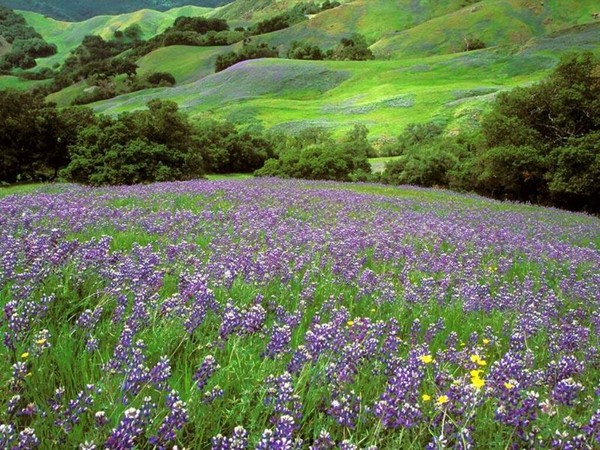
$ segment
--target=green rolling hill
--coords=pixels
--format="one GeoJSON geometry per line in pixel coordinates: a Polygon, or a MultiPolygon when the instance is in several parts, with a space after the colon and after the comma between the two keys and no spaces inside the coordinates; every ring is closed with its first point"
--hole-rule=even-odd
{"type": "MultiPolygon", "coordinates": [[[[292,131],[312,126],[324,126],[340,134],[357,122],[367,125],[376,139],[398,134],[408,123],[435,120],[447,123],[448,133],[477,125],[479,117],[498,92],[534,82],[547,74],[565,53],[584,50],[600,53],[600,22],[592,16],[600,10],[596,0],[569,1],[547,0],[432,0],[427,2],[410,0],[345,0],[339,7],[324,11],[286,29],[255,37],[254,41],[277,46],[283,56],[294,39],[308,41],[327,49],[354,32],[364,33],[377,59],[373,61],[346,62],[269,59],[242,62],[214,75],[214,63],[218,55],[240,47],[241,42],[232,46],[210,47],[175,46],[160,48],[137,60],[139,76],[161,71],[173,73],[177,83],[175,87],[148,89],[92,104],[97,111],[111,114],[143,108],[147,101],[156,98],[175,100],[193,116],[212,115],[246,125],[292,131]],[[470,52],[462,51],[467,37],[475,37],[485,42],[486,48],[470,52]]],[[[62,22],[31,12],[22,12],[28,21],[47,41],[58,45],[59,54],[39,61],[39,65],[49,67],[64,60],[88,33],[108,38],[116,31],[138,22],[147,38],[162,32],[179,16],[201,16],[225,18],[232,24],[249,24],[280,13],[297,4],[299,0],[237,0],[223,7],[211,9],[190,6],[162,12],[147,9],[116,16],[100,16],[81,22],[62,22]]],[[[49,96],[50,100],[66,106],[87,88],[84,82],[49,96]]],[[[24,87],[13,77],[0,77],[0,87],[24,87]]]]}
{"type": "Polygon", "coordinates": [[[52,57],[38,60],[38,65],[49,67],[57,63],[61,63],[69,55],[70,51],[77,47],[86,35],[99,35],[106,39],[111,38],[115,31],[124,29],[133,24],[139,24],[146,39],[160,33],[170,26],[177,17],[186,16],[203,16],[211,13],[213,9],[190,6],[186,6],[163,12],[146,9],[114,16],[107,15],[99,16],[80,22],[67,22],[49,18],[37,13],[26,11],[19,11],[26,19],[28,23],[40,33],[46,41],[57,45],[58,53],[52,57]]]}
{"type": "Polygon", "coordinates": [[[143,9],[151,9],[163,11],[176,7],[190,5],[212,8],[226,4],[231,0],[99,0],[0,0],[0,6],[5,6],[14,9],[33,11],[56,19],[72,21],[79,21],[102,15],[115,15],[143,9]]]}

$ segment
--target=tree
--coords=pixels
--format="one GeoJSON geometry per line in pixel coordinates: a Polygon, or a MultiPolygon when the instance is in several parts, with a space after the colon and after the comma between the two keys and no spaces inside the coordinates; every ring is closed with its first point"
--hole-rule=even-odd
{"type": "Polygon", "coordinates": [[[374,56],[372,52],[368,47],[365,37],[361,34],[355,33],[349,38],[342,38],[339,44],[332,50],[328,54],[329,59],[336,60],[340,60],[361,61],[374,59],[374,56]]]}
{"type": "Polygon", "coordinates": [[[309,43],[305,42],[293,41],[288,51],[287,56],[289,59],[308,60],[323,60],[325,56],[321,49],[317,45],[313,45],[309,43]]]}
{"type": "Polygon", "coordinates": [[[95,124],[82,130],[79,134],[76,144],[71,147],[71,162],[61,173],[68,180],[94,185],[111,184],[127,184],[196,178],[203,174],[203,164],[201,154],[194,148],[193,130],[186,115],[180,112],[176,103],[153,100],[147,104],[147,110],[123,114],[116,119],[102,117],[95,124]]]}

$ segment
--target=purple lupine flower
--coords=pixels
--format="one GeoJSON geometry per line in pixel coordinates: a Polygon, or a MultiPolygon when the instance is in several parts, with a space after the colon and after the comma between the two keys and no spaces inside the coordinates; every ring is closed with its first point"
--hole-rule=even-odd
{"type": "Polygon", "coordinates": [[[357,445],[354,444],[347,440],[343,440],[338,446],[338,449],[341,450],[359,450],[357,445]]]}
{"type": "Polygon", "coordinates": [[[241,426],[237,426],[234,430],[231,437],[226,437],[220,434],[212,438],[212,443],[211,450],[246,450],[248,446],[248,434],[246,430],[241,426]]]}
{"type": "Polygon", "coordinates": [[[166,403],[169,410],[168,414],[163,421],[156,435],[149,438],[149,443],[159,450],[167,450],[167,445],[175,440],[177,431],[181,430],[189,420],[187,411],[187,407],[185,403],[181,401],[176,391],[172,391],[167,397],[166,403]]]}
{"type": "Polygon", "coordinates": [[[239,330],[243,323],[243,317],[242,313],[240,309],[234,305],[232,301],[228,301],[225,306],[225,308],[222,316],[222,320],[219,333],[221,339],[225,340],[231,334],[239,330]]]}
{"type": "Polygon", "coordinates": [[[292,416],[284,415],[279,418],[275,424],[274,430],[266,429],[263,433],[260,440],[255,448],[257,450],[300,450],[302,447],[302,441],[293,438],[294,431],[297,427],[292,416]]]}
{"type": "Polygon", "coordinates": [[[600,408],[592,416],[587,424],[582,427],[582,430],[588,438],[589,438],[593,441],[594,445],[600,445],[600,408]]]}
{"type": "Polygon", "coordinates": [[[104,445],[104,449],[115,450],[128,450],[134,448],[138,440],[144,431],[144,423],[141,410],[130,408],[124,412],[120,422],[116,428],[112,430],[110,435],[104,445]]]}
{"type": "MultiPolygon", "coordinates": [[[[508,396],[500,402],[495,415],[497,421],[514,429],[518,437],[525,443],[529,444],[533,442],[535,434],[532,430],[533,423],[537,417],[540,408],[538,403],[539,395],[533,391],[528,391],[522,397],[517,391],[512,395],[508,396]]],[[[514,389],[509,392],[516,391],[514,389]]]]}
{"type": "Polygon", "coordinates": [[[380,398],[375,404],[373,410],[376,417],[378,417],[384,427],[389,428],[396,428],[400,427],[409,428],[413,427],[418,424],[422,416],[418,401],[418,393],[423,374],[419,368],[419,364],[417,358],[411,358],[405,365],[401,366],[389,377],[385,391],[380,398]]]}
{"type": "Polygon", "coordinates": [[[258,332],[262,330],[266,319],[266,310],[259,304],[251,306],[243,315],[242,320],[242,326],[246,334],[250,334],[258,332]]]}
{"type": "Polygon", "coordinates": [[[224,390],[217,385],[210,390],[205,392],[202,397],[202,403],[206,404],[210,404],[214,402],[217,398],[220,398],[224,396],[224,390]]]}
{"type": "Polygon", "coordinates": [[[40,441],[35,434],[35,431],[31,428],[26,428],[20,432],[18,436],[16,445],[12,447],[12,450],[28,450],[37,448],[40,444],[40,441]]]}
{"type": "Polygon", "coordinates": [[[216,371],[221,368],[212,355],[207,355],[204,359],[200,367],[194,375],[193,379],[196,383],[198,389],[201,390],[205,387],[209,380],[216,371]]]}
{"type": "Polygon", "coordinates": [[[335,447],[335,441],[331,437],[330,433],[325,430],[321,430],[320,434],[314,442],[309,448],[309,450],[333,450],[335,447]]]}
{"type": "Polygon", "coordinates": [[[150,371],[149,379],[152,384],[159,390],[165,390],[167,387],[167,381],[171,375],[171,369],[168,357],[162,355],[159,361],[150,371]]]}
{"type": "Polygon", "coordinates": [[[14,425],[10,424],[0,424],[0,448],[6,449],[10,448],[10,445],[14,440],[16,436],[14,425]]]}
{"type": "Polygon", "coordinates": [[[289,345],[291,341],[291,334],[292,336],[291,328],[287,325],[280,326],[274,326],[271,331],[271,337],[269,342],[265,350],[264,355],[272,359],[275,359],[279,357],[284,353],[289,350],[289,345]]]}
{"type": "Polygon", "coordinates": [[[279,377],[269,376],[265,381],[267,388],[265,400],[265,404],[273,407],[274,413],[271,419],[272,422],[277,421],[279,417],[286,415],[291,417],[297,422],[301,419],[302,413],[302,405],[299,397],[294,391],[291,374],[286,372],[279,377]]]}
{"type": "Polygon", "coordinates": [[[355,428],[360,406],[361,398],[353,390],[348,393],[339,391],[337,388],[334,388],[331,403],[327,413],[337,421],[341,425],[352,429],[355,428]]]}
{"type": "Polygon", "coordinates": [[[575,382],[572,378],[568,378],[562,380],[557,383],[553,390],[551,394],[552,399],[558,403],[568,406],[573,406],[579,393],[585,389],[581,383],[575,382]]]}

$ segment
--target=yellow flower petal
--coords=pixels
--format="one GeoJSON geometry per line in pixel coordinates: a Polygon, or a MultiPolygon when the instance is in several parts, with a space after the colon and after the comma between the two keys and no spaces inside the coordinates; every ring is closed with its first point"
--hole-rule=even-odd
{"type": "Polygon", "coordinates": [[[431,396],[427,394],[423,394],[422,396],[422,400],[425,402],[427,402],[431,400],[431,396]]]}
{"type": "Polygon", "coordinates": [[[437,402],[435,402],[439,405],[442,405],[447,403],[449,402],[449,398],[445,395],[442,395],[437,398],[437,402]]]}

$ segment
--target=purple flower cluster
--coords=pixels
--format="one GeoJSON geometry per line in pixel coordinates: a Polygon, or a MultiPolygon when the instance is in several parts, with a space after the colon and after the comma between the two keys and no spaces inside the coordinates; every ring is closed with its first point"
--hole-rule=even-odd
{"type": "Polygon", "coordinates": [[[212,448],[216,450],[310,449],[407,448],[538,448],[589,449],[600,447],[600,247],[598,218],[547,209],[498,203],[480,198],[414,188],[392,189],[379,186],[257,179],[246,181],[211,182],[201,181],[96,189],[68,185],[44,188],[32,194],[0,197],[0,332],[3,337],[0,377],[7,385],[0,395],[0,448],[23,449],[51,446],[86,449],[173,448],[212,448]],[[482,436],[498,441],[479,442],[482,436]]]}

